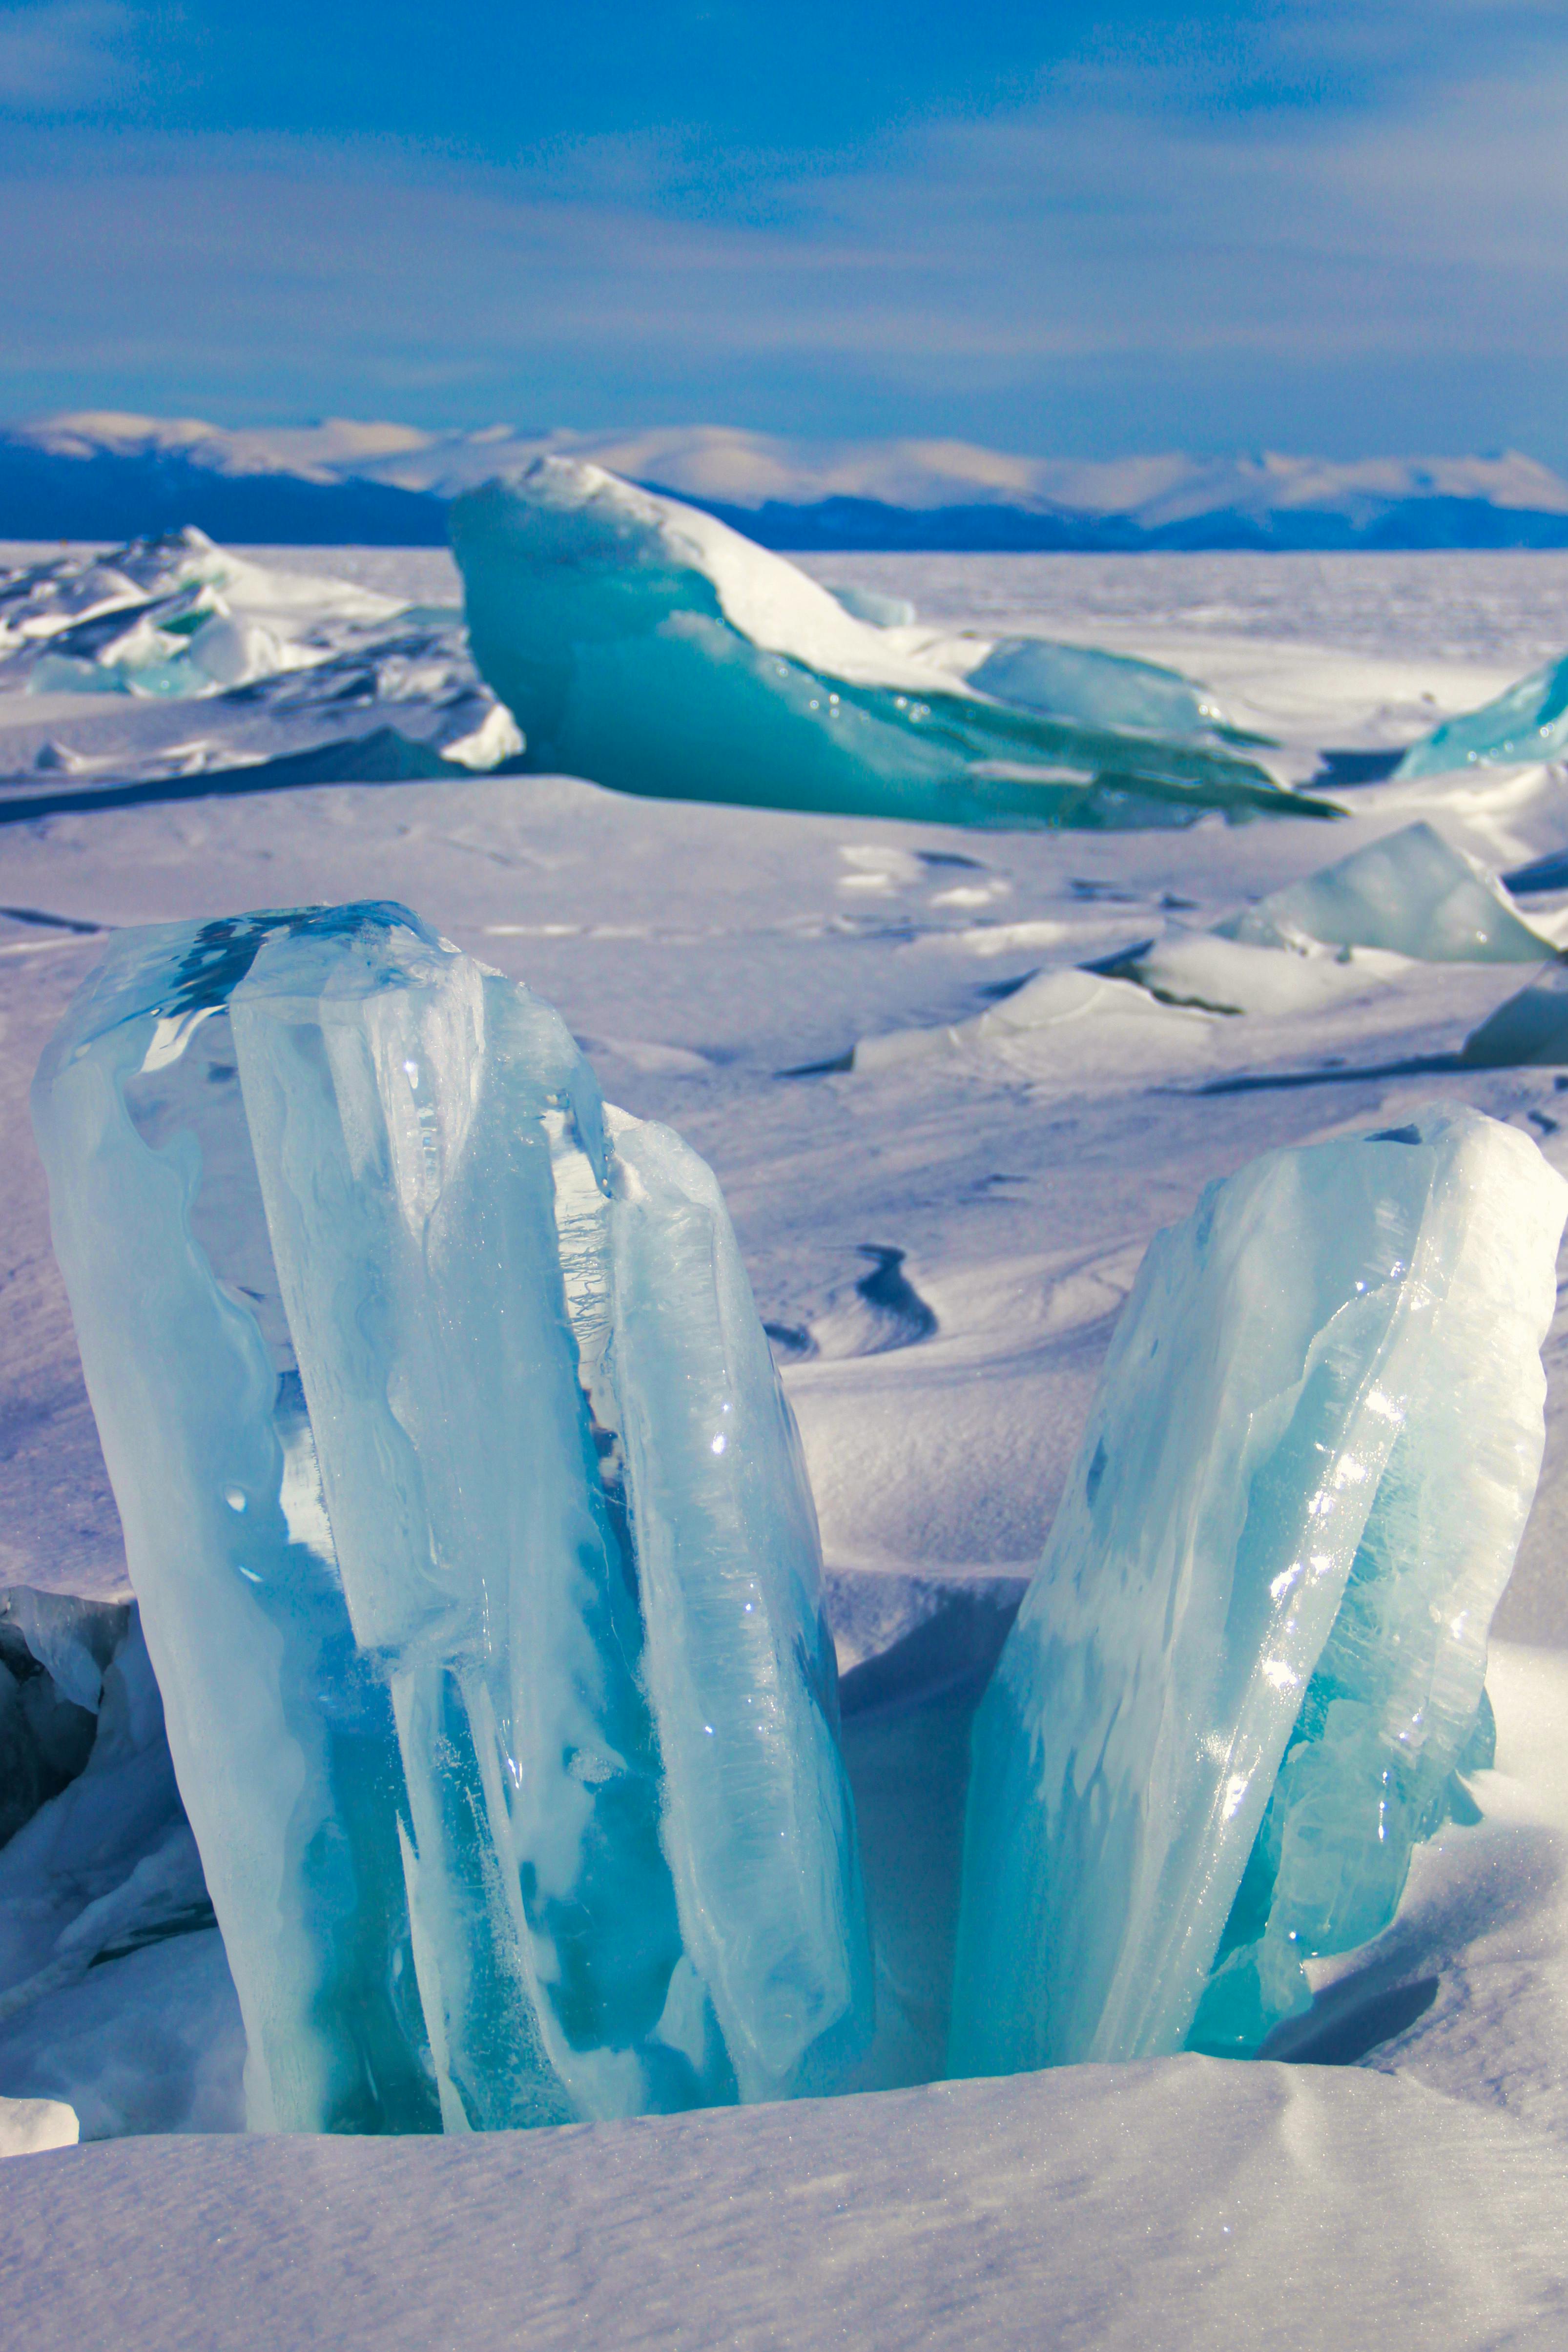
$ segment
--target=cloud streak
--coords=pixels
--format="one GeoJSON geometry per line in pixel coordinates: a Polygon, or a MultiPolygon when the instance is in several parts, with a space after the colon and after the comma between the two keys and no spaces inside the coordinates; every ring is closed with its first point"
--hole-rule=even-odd
{"type": "Polygon", "coordinates": [[[74,112],[112,97],[125,79],[125,61],[132,30],[126,10],[112,0],[34,0],[34,5],[0,6],[0,112],[28,116],[74,112]]]}

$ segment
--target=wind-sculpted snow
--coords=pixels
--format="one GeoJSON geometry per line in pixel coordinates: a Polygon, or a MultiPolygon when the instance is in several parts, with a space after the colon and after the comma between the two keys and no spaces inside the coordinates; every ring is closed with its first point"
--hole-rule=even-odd
{"type": "Polygon", "coordinates": [[[1544,1381],[1538,1352],[1553,1311],[1555,1258],[1568,1189],[1522,1133],[1457,1106],[1376,1135],[1269,1154],[1206,1191],[1194,1215],[1154,1241],[1123,1314],[1045,1556],[975,1720],[951,2047],[956,2073],[1172,2053],[1189,2042],[1241,2055],[1308,2000],[1301,1959],[1359,1946],[1393,1918],[1415,1844],[1439,1822],[1481,1716],[1488,1629],[1523,1529],[1541,1463],[1544,1381]]]}
{"type": "MultiPolygon", "coordinates": [[[[1142,1050],[1173,1058],[1197,1044],[1197,1033],[1152,1019],[1155,1009],[1280,1017],[1310,1014],[1389,985],[1415,961],[1435,963],[1546,963],[1556,957],[1553,945],[1522,920],[1497,877],[1419,821],[1271,894],[1202,932],[1177,926],[1084,970],[1047,969],[980,1014],[938,1027],[898,1031],[857,1041],[849,1065],[860,1074],[935,1056],[1017,1058],[1062,1076],[1087,1076],[1108,1058],[1113,1024],[1123,1045],[1141,1035],[1142,1050]]],[[[1510,1026],[1469,1058],[1552,1061],[1563,1042],[1550,979],[1524,999],[1532,1048],[1514,1051],[1510,1026]]]]}
{"type": "Polygon", "coordinates": [[[816,1527],[795,1436],[712,1177],[673,1133],[608,1112],[564,1025],[525,989],[469,961],[400,908],[361,905],[124,931],[50,1045],[34,1091],[55,1231],[180,1779],[247,2025],[248,2120],[258,2128],[404,2131],[521,2126],[783,2095],[830,2084],[868,2026],[868,1964],[851,1806],[837,1754],[834,1654],[819,1611],[816,1527]]]}
{"type": "Polygon", "coordinates": [[[1400,779],[1438,775],[1477,765],[1510,766],[1557,761],[1568,756],[1568,655],[1530,674],[1490,703],[1441,725],[1404,754],[1395,773],[1400,779]]]}
{"type": "Polygon", "coordinates": [[[300,731],[340,735],[350,714],[367,706],[412,717],[420,738],[460,767],[489,768],[519,749],[517,734],[473,675],[458,611],[418,607],[341,580],[263,567],[217,546],[191,529],[96,556],[67,554],[0,574],[0,694],[120,697],[175,704],[234,696],[300,731]]]}
{"type": "Polygon", "coordinates": [[[1219,743],[1191,739],[1200,713],[1185,682],[1148,667],[1013,642],[994,656],[1021,689],[1012,699],[864,621],[799,570],[698,510],[636,488],[595,467],[551,457],[455,502],[451,520],[474,656],[482,675],[522,730],[531,768],[565,771],[629,793],[804,810],[958,823],[1120,828],[1187,824],[1205,812],[1333,814],[1332,809],[1281,788],[1262,766],[1219,743]],[[1053,667],[1070,694],[1065,716],[1030,707],[1049,696],[1053,667]]]}

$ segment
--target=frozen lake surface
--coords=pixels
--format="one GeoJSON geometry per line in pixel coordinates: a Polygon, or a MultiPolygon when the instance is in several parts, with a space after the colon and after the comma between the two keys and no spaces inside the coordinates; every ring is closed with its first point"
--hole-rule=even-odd
{"type": "MultiPolygon", "coordinates": [[[[1041,1549],[1115,1317],[1151,1235],[1257,1151],[1406,1119],[1419,1102],[1457,1097],[1522,1128],[1568,1173],[1568,1073],[1444,1066],[1530,973],[1516,967],[1405,962],[1357,974],[1312,1010],[1225,1014],[1137,994],[1044,1028],[967,1027],[1029,978],[1182,938],[1417,819],[1495,872],[1568,845],[1568,776],[1551,766],[1329,787],[1346,816],[1121,835],[980,832],[623,798],[574,780],[476,773],[22,814],[45,788],[217,768],[389,724],[435,740],[440,692],[403,674],[397,700],[275,705],[248,687],[185,702],[1,691],[0,1078],[10,1149],[0,1161],[0,1584],[123,1599],[124,1559],[48,1233],[25,1096],[40,1049],[112,926],[311,901],[393,898],[559,1007],[615,1101],[677,1127],[718,1171],[801,1426],[821,1520],[838,1648],[864,1717],[910,1723],[903,1779],[884,1738],[871,1801],[921,1812],[921,1705],[955,1664],[910,1637],[1005,1603],[1041,1549]],[[955,1032],[940,1052],[847,1067],[861,1042],[910,1031],[955,1032]]],[[[70,2097],[88,2121],[144,2107],[154,2135],[36,2157],[6,2168],[5,2299],[28,2347],[117,2345],[949,2344],[1172,2345],[1561,2345],[1568,2323],[1568,1318],[1549,1340],[1547,1465],[1520,1561],[1497,1622],[1498,1766],[1474,1783],[1483,1819],[1422,1851],[1394,1927],[1350,1962],[1320,1963],[1317,2066],[1227,2065],[1194,2059],[459,2145],[219,2141],[237,2118],[232,2000],[212,1930],[109,1961],[40,2013],[0,2014],[0,2095],[70,2097]]],[[[943,630],[1049,635],[1175,664],[1280,747],[1281,773],[1321,777],[1324,751],[1394,751],[1568,646],[1568,556],[812,559],[816,577],[906,597],[943,630]]],[[[458,602],[455,568],[436,551],[247,551],[434,609],[458,602]]],[[[1526,919],[1556,940],[1568,897],[1527,900],[1526,919]]]]}

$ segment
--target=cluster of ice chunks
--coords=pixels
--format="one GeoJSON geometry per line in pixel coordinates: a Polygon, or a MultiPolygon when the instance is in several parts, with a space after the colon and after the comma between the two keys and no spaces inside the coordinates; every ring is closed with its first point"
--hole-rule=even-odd
{"type": "Polygon", "coordinates": [[[1486,1636],[1532,1499],[1543,1440],[1541,1345],[1554,1307],[1554,1266],[1568,1188],[1522,1133],[1464,1108],[1436,1107],[1405,1128],[1266,1156],[1206,1192],[1194,1215],[1152,1244],[1115,1339],[1048,1547],[974,1724],[950,2057],[952,2072],[995,2073],[1087,2060],[1129,2060],[1194,2047],[1245,2054],[1308,2000],[1303,1958],[1359,1946],[1393,1918],[1415,1844],[1444,1817],[1454,1771],[1484,1740],[1486,1636]]]}
{"type": "Polygon", "coordinates": [[[1271,893],[1205,932],[1171,931],[1117,967],[1167,1001],[1225,1012],[1304,1013],[1398,970],[1394,957],[1439,962],[1541,963],[1554,956],[1552,945],[1522,919],[1498,878],[1422,820],[1390,834],[1303,879],[1271,893]]]}
{"type": "Polygon", "coordinates": [[[357,905],[126,931],[74,1004],[41,1064],[33,1098],[54,1227],[177,1768],[246,2021],[248,2118],[255,2128],[406,2131],[523,2126],[788,2095],[829,2085],[866,2035],[870,1973],[851,1804],[837,1747],[837,1674],[820,1605],[818,1538],[801,1455],[714,1179],[673,1133],[608,1110],[563,1023],[523,988],[475,964],[395,906],[357,905]]]}
{"type": "MultiPolygon", "coordinates": [[[[1025,690],[1017,698],[900,644],[795,567],[705,514],[574,460],[543,457],[520,474],[457,499],[449,518],[475,662],[522,731],[531,769],[571,772],[616,789],[663,797],[942,822],[1108,827],[1190,824],[1205,812],[1332,814],[1327,805],[1289,792],[1256,762],[1218,743],[1192,740],[1186,688],[1158,672],[1121,682],[1131,714],[1110,725],[1097,714],[1116,700],[1102,667],[1093,677],[1094,717],[1054,716],[1028,706],[1044,689],[1030,666],[1047,656],[1000,649],[998,679],[1016,669],[1025,690]],[[1180,723],[1142,724],[1174,698],[1180,723]]],[[[1077,701],[1089,694],[1080,658],[1056,648],[1059,665],[1078,658],[1077,701]]]]}
{"type": "Polygon", "coordinates": [[[1405,753],[1394,773],[1401,779],[1445,773],[1476,765],[1522,765],[1556,761],[1568,755],[1568,655],[1526,677],[1488,705],[1443,724],[1405,753]]]}

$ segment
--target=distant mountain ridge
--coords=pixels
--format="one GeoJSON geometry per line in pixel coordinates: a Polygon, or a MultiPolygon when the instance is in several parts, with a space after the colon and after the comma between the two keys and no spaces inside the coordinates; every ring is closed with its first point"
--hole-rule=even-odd
{"type": "Polygon", "coordinates": [[[396,424],[331,420],[312,427],[223,428],[200,421],[88,412],[46,418],[0,431],[0,540],[120,540],[195,523],[216,538],[247,543],[429,545],[445,543],[447,501],[461,490],[549,451],[589,458],[710,509],[767,546],[792,551],[1288,551],[1568,548],[1568,481],[1520,453],[1478,457],[1331,461],[1267,453],[1206,460],[1173,455],[1101,461],[1037,459],[945,439],[824,444],[710,426],[595,433],[496,427],[435,433],[396,424]]]}

